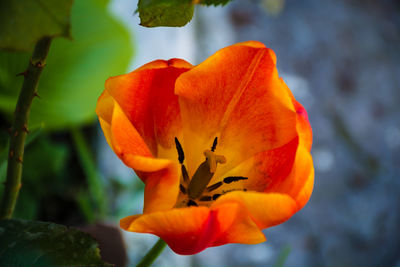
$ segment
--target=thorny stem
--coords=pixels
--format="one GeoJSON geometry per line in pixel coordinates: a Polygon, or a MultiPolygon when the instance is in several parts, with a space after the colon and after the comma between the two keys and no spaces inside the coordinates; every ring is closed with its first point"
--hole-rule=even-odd
{"type": "Polygon", "coordinates": [[[26,71],[20,74],[24,76],[24,81],[21,89],[15,110],[14,116],[14,120],[10,135],[10,142],[8,158],[7,173],[5,185],[0,211],[0,219],[4,219],[11,218],[13,213],[21,186],[21,180],[25,140],[28,132],[27,128],[30,109],[33,99],[37,94],[37,87],[40,75],[45,65],[46,58],[50,47],[51,41],[51,37],[44,37],[36,43],[34,50],[26,71]]]}
{"type": "Polygon", "coordinates": [[[142,259],[137,265],[136,267],[147,267],[151,266],[151,265],[161,253],[165,247],[166,245],[166,243],[160,238],[157,242],[151,249],[142,259]]]}

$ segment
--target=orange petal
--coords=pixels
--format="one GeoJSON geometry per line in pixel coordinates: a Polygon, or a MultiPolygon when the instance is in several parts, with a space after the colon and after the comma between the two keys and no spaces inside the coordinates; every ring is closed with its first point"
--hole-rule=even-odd
{"type": "Polygon", "coordinates": [[[311,151],[312,143],[312,129],[309,121],[307,112],[303,106],[295,99],[292,93],[288,87],[282,79],[281,80],[282,84],[291,98],[297,114],[297,129],[300,139],[300,143],[304,145],[308,150],[309,151],[311,151]]]}
{"type": "MultiPolygon", "coordinates": [[[[232,176],[243,176],[249,179],[241,181],[224,185],[223,190],[227,191],[244,189],[262,192],[268,188],[271,183],[278,183],[284,180],[288,176],[292,169],[293,163],[295,159],[296,152],[298,145],[298,139],[297,137],[281,147],[261,152],[254,155],[250,158],[242,162],[233,168],[226,172],[225,173],[223,168],[218,168],[211,183],[212,184],[222,181],[225,177],[232,176]]],[[[217,189],[215,193],[221,193],[217,189]]]]}
{"type": "Polygon", "coordinates": [[[127,162],[125,159],[127,155],[137,155],[149,157],[152,157],[152,153],[140,134],[132,124],[127,117],[124,112],[115,100],[110,126],[111,140],[111,145],[115,153],[123,160],[125,164],[134,169],[136,166],[132,165],[132,162],[127,162]]]}
{"type": "Polygon", "coordinates": [[[265,237],[257,226],[250,218],[247,213],[242,211],[242,206],[236,203],[226,203],[218,206],[211,210],[205,207],[196,207],[175,209],[163,212],[157,212],[141,215],[135,215],[124,218],[120,222],[120,226],[126,230],[135,232],[155,234],[164,240],[176,253],[186,255],[198,253],[208,247],[222,245],[228,243],[238,243],[253,244],[265,241],[265,237]]]}
{"type": "Polygon", "coordinates": [[[311,151],[312,143],[312,131],[310,123],[308,119],[308,115],[306,110],[305,109],[300,103],[293,99],[293,103],[295,107],[297,114],[297,129],[299,136],[300,140],[300,144],[304,145],[307,149],[309,151],[311,151]]]}
{"type": "Polygon", "coordinates": [[[162,158],[169,154],[168,149],[174,151],[173,141],[175,136],[179,136],[181,131],[178,100],[174,92],[174,85],[176,78],[183,72],[188,70],[191,65],[182,60],[174,59],[167,61],[158,60],[148,64],[131,73],[107,79],[106,89],[99,99],[96,110],[104,133],[108,142],[114,151],[125,164],[134,169],[142,180],[146,183],[145,192],[145,212],[169,209],[175,204],[179,188],[179,165],[169,160],[153,158],[153,155],[162,158]]]}
{"type": "Polygon", "coordinates": [[[174,162],[166,159],[159,159],[130,155],[125,155],[124,160],[129,166],[133,166],[138,176],[145,182],[144,199],[144,206],[143,213],[166,210],[173,208],[176,203],[179,191],[180,165],[174,162]]]}
{"type": "Polygon", "coordinates": [[[266,240],[264,235],[255,223],[251,218],[249,214],[246,210],[241,204],[237,203],[222,203],[224,204],[217,205],[212,208],[212,210],[216,210],[217,219],[219,227],[219,234],[216,239],[213,243],[213,246],[217,246],[222,245],[229,243],[253,244],[257,244],[265,241],[266,240]]]}
{"type": "Polygon", "coordinates": [[[115,103],[111,124],[110,137],[112,146],[115,152],[126,165],[134,169],[138,175],[145,183],[145,199],[144,212],[169,209],[173,207],[177,199],[179,187],[180,169],[177,163],[167,159],[161,159],[153,158],[149,150],[143,140],[122,111],[117,103],[115,103]]]}
{"type": "MultiPolygon", "coordinates": [[[[180,74],[190,69],[192,66],[185,61],[177,59],[172,59],[168,61],[159,60],[149,63],[134,71],[128,74],[112,77],[107,80],[105,85],[106,89],[103,95],[113,98],[132,125],[148,147],[153,155],[159,157],[158,152],[158,144],[165,148],[171,148],[174,144],[174,137],[179,135],[181,128],[180,114],[179,110],[178,99],[174,92],[174,87],[176,79],[180,74]]],[[[111,111],[104,106],[109,106],[106,101],[106,97],[102,96],[99,100],[97,110],[98,116],[107,121],[111,111]]]]}
{"type": "Polygon", "coordinates": [[[201,152],[210,147],[215,136],[220,136],[216,152],[227,157],[227,163],[220,166],[225,172],[244,160],[259,152],[279,147],[296,137],[296,114],[290,97],[284,88],[276,70],[274,53],[257,42],[249,42],[228,47],[219,51],[202,63],[182,75],[177,79],[175,92],[179,95],[184,135],[184,148],[186,153],[192,155],[188,160],[189,174],[193,174],[194,170],[204,159],[201,152]]]}
{"type": "Polygon", "coordinates": [[[212,245],[216,233],[215,222],[215,217],[209,209],[205,207],[197,207],[195,208],[187,208],[175,209],[163,212],[158,212],[146,214],[139,216],[131,216],[121,220],[120,225],[123,229],[134,232],[155,234],[164,240],[176,253],[186,255],[197,253],[212,245]]]}
{"type": "Polygon", "coordinates": [[[271,193],[247,192],[235,191],[226,194],[217,199],[217,201],[211,206],[213,208],[226,203],[237,203],[243,206],[242,212],[248,213],[250,217],[259,228],[262,229],[277,225],[289,219],[297,210],[297,204],[290,196],[285,194],[271,193]]]}
{"type": "Polygon", "coordinates": [[[312,158],[307,148],[303,145],[299,145],[296,153],[296,157],[291,171],[287,178],[282,181],[275,183],[270,184],[267,190],[269,192],[278,192],[287,194],[291,196],[295,199],[298,204],[299,209],[303,207],[307,202],[311,195],[313,189],[314,179],[314,170],[312,158]]]}

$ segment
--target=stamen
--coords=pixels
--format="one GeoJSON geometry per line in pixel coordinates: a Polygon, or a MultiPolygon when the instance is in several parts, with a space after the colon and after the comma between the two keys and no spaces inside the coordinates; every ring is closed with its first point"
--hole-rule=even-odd
{"type": "Polygon", "coordinates": [[[220,187],[223,183],[222,182],[218,182],[206,188],[207,191],[210,192],[220,187]]]}
{"type": "Polygon", "coordinates": [[[210,196],[203,196],[198,200],[203,201],[211,201],[212,199],[212,197],[210,196]]]}
{"type": "Polygon", "coordinates": [[[211,151],[214,152],[216,148],[218,140],[218,137],[215,137],[214,142],[213,140],[213,144],[211,148],[211,151]]]}
{"type": "Polygon", "coordinates": [[[221,194],[214,194],[212,197],[213,200],[215,200],[221,196],[221,194]]]}
{"type": "Polygon", "coordinates": [[[181,183],[180,185],[179,188],[180,186],[180,191],[184,194],[186,194],[186,189],[181,183]]]}
{"type": "Polygon", "coordinates": [[[182,147],[178,139],[176,138],[178,137],[175,137],[175,141],[176,147],[178,154],[178,159],[180,164],[182,164],[184,160],[185,157],[184,154],[182,147]]]}
{"type": "Polygon", "coordinates": [[[188,207],[193,206],[198,206],[198,204],[194,201],[190,199],[187,204],[188,207]]]}
{"type": "Polygon", "coordinates": [[[238,191],[242,191],[246,192],[248,190],[245,188],[243,189],[232,189],[223,191],[222,194],[226,194],[230,192],[238,191]]]}
{"type": "Polygon", "coordinates": [[[186,168],[185,165],[182,164],[181,166],[181,170],[184,182],[189,183],[189,176],[186,168]]]}
{"type": "Polygon", "coordinates": [[[225,178],[224,177],[223,182],[227,184],[238,181],[242,180],[246,180],[248,179],[247,177],[237,176],[230,176],[225,178]]]}

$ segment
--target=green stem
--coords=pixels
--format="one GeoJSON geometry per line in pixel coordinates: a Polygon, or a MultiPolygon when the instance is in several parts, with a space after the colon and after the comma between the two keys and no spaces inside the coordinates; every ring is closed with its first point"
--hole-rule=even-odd
{"type": "Polygon", "coordinates": [[[160,238],[157,242],[151,249],[143,258],[138,264],[137,267],[147,267],[151,265],[161,253],[165,247],[166,245],[166,243],[161,239],[160,238]]]}
{"type": "Polygon", "coordinates": [[[24,151],[24,144],[28,131],[27,127],[30,109],[33,99],[37,94],[37,87],[40,75],[45,65],[46,58],[50,47],[51,41],[51,37],[44,37],[37,42],[32,56],[27,69],[22,75],[24,76],[24,81],[19,96],[15,110],[13,125],[11,131],[6,180],[5,187],[0,210],[0,219],[4,219],[11,218],[18,196],[21,185],[22,166],[24,151]]]}

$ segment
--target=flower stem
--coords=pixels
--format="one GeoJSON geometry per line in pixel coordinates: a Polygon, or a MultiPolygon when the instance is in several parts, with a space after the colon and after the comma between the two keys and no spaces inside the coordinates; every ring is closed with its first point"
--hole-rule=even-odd
{"type": "Polygon", "coordinates": [[[160,238],[157,242],[151,249],[143,258],[137,265],[137,267],[146,267],[151,266],[151,265],[161,253],[165,247],[166,245],[166,243],[160,238]]]}
{"type": "Polygon", "coordinates": [[[23,161],[25,139],[28,132],[27,128],[30,109],[33,99],[37,94],[37,87],[40,75],[45,65],[45,61],[48,53],[51,42],[51,37],[44,37],[36,43],[34,50],[26,71],[20,74],[24,76],[24,81],[19,96],[15,110],[14,117],[14,121],[11,129],[6,181],[0,209],[0,219],[4,219],[11,218],[12,216],[21,186],[22,165],[23,161]]]}

